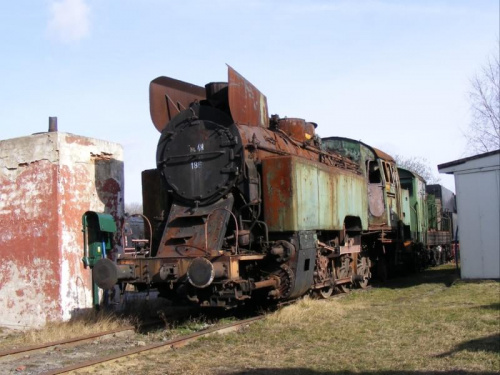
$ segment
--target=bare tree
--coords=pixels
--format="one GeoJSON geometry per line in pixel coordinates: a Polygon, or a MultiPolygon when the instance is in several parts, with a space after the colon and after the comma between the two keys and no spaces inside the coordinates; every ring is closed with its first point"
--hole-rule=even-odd
{"type": "Polygon", "coordinates": [[[498,56],[492,56],[487,63],[482,69],[471,81],[471,89],[469,93],[471,104],[472,119],[467,131],[464,135],[467,139],[468,153],[473,153],[477,154],[500,149],[500,65],[498,56]]]}
{"type": "Polygon", "coordinates": [[[405,157],[401,155],[395,155],[394,158],[398,166],[411,171],[417,174],[426,180],[427,184],[436,184],[440,182],[440,178],[434,175],[431,168],[428,160],[422,157],[405,157]]]}
{"type": "Polygon", "coordinates": [[[130,215],[137,214],[143,214],[143,207],[141,203],[133,202],[129,203],[127,203],[124,208],[126,213],[130,215]]]}

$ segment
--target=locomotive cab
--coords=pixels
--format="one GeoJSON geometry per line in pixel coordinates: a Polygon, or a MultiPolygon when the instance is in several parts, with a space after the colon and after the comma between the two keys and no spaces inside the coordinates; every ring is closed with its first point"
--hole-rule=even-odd
{"type": "Polygon", "coordinates": [[[322,139],[323,149],[332,152],[338,152],[358,163],[365,177],[367,187],[369,218],[369,229],[372,231],[378,231],[383,230],[388,232],[397,230],[402,218],[401,199],[401,188],[396,166],[394,159],[389,155],[382,151],[356,140],[342,137],[329,137],[322,139]]]}

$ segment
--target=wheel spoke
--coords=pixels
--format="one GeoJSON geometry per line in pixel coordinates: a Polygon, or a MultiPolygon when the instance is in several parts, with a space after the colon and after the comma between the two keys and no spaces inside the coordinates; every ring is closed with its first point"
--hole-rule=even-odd
{"type": "Polygon", "coordinates": [[[370,262],[371,264],[369,257],[363,254],[359,254],[357,262],[357,275],[362,276],[364,280],[356,282],[358,283],[356,284],[363,289],[367,287],[368,285],[369,280],[371,276],[370,269],[370,262]]]}
{"type": "MultiPolygon", "coordinates": [[[[349,277],[351,269],[350,266],[350,261],[348,257],[344,256],[339,259],[338,263],[338,267],[335,268],[336,272],[336,279],[344,279],[348,277],[349,277]]],[[[349,284],[341,284],[336,287],[342,292],[345,293],[349,292],[349,284]]]]}

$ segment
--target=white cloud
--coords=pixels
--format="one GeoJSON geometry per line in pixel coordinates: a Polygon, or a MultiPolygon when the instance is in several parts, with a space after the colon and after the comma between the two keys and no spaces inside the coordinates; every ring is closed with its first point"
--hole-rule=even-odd
{"type": "Polygon", "coordinates": [[[87,0],[59,0],[50,2],[50,17],[48,25],[48,29],[49,35],[55,39],[66,43],[70,43],[84,38],[88,36],[90,32],[90,8],[86,1],[87,0]]]}

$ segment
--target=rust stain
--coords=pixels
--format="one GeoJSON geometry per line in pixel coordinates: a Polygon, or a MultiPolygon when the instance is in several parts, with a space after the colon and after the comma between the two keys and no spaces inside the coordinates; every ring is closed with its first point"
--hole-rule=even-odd
{"type": "Polygon", "coordinates": [[[101,188],[102,191],[108,193],[114,194],[118,194],[121,190],[121,188],[117,181],[115,179],[111,178],[108,178],[104,183],[101,188]]]}
{"type": "Polygon", "coordinates": [[[279,228],[290,227],[290,222],[294,221],[292,217],[288,217],[283,213],[287,211],[287,207],[292,204],[293,187],[291,183],[292,181],[289,177],[292,173],[290,158],[275,158],[271,159],[266,159],[263,163],[263,174],[266,179],[263,191],[263,200],[268,203],[265,207],[264,212],[265,221],[273,227],[279,228]]]}
{"type": "MultiPolygon", "coordinates": [[[[66,250],[62,252],[63,272],[67,272],[72,279],[65,281],[72,284],[75,283],[75,278],[79,275],[83,275],[83,266],[80,261],[81,251],[83,247],[83,241],[82,237],[77,229],[81,224],[81,217],[82,213],[90,209],[90,204],[94,200],[95,188],[91,182],[94,177],[89,175],[92,169],[87,165],[76,165],[71,168],[68,166],[62,166],[60,172],[60,178],[66,188],[61,192],[60,201],[61,209],[64,214],[60,217],[61,223],[59,236],[62,241],[61,245],[66,250]],[[82,176],[90,176],[88,178],[82,178],[82,176]]],[[[91,286],[88,278],[82,278],[82,286],[89,289],[91,286]]],[[[66,293],[66,298],[71,299],[70,291],[74,290],[74,287],[70,287],[66,293]]]]}
{"type": "Polygon", "coordinates": [[[310,122],[306,122],[305,120],[297,118],[284,118],[278,120],[278,129],[280,130],[296,141],[301,142],[306,142],[312,139],[315,135],[315,131],[314,124],[310,122]]]}
{"type": "Polygon", "coordinates": [[[122,220],[122,214],[120,210],[121,205],[123,200],[121,193],[122,189],[119,183],[113,178],[109,178],[103,181],[97,180],[96,183],[96,189],[98,193],[99,198],[105,207],[105,212],[113,216],[118,227],[117,231],[114,238],[115,243],[119,244],[121,240],[120,235],[120,227],[122,220]]]}
{"type": "Polygon", "coordinates": [[[65,138],[65,142],[69,144],[76,144],[84,146],[93,146],[95,145],[90,138],[83,137],[79,136],[75,136],[70,134],[66,134],[65,138]]]}
{"type": "MultiPolygon", "coordinates": [[[[109,210],[118,218],[121,213],[122,195],[119,181],[121,162],[114,159],[115,151],[109,152],[105,143],[102,153],[90,139],[63,134],[60,152],[74,156],[80,161],[69,165],[61,164],[61,160],[47,157],[53,154],[56,143],[47,144],[38,139],[28,139],[23,141],[18,149],[21,157],[19,162],[8,159],[0,170],[0,254],[0,307],[4,312],[3,321],[7,323],[38,326],[47,321],[69,318],[73,309],[89,307],[91,286],[90,279],[80,259],[83,240],[81,233],[81,214],[89,210],[109,210]],[[31,149],[35,146],[40,146],[35,158],[31,149]],[[116,176],[118,180],[112,179],[109,175],[116,176]]],[[[12,149],[20,145],[12,144],[12,149]]]]}
{"type": "Polygon", "coordinates": [[[229,103],[231,114],[235,123],[244,124],[251,126],[259,126],[266,129],[269,125],[269,118],[268,113],[267,98],[252,84],[232,68],[228,65],[229,103]]]}
{"type": "Polygon", "coordinates": [[[158,77],[150,83],[149,95],[150,99],[150,110],[151,118],[157,130],[161,132],[168,122],[177,114],[182,110],[189,107],[192,102],[205,99],[206,95],[205,88],[167,77],[158,77]]]}
{"type": "Polygon", "coordinates": [[[38,161],[32,163],[20,172],[15,181],[8,181],[0,186],[0,196],[2,196],[2,203],[0,207],[0,225],[2,229],[2,236],[0,236],[0,252],[4,252],[4,259],[14,257],[22,261],[22,265],[26,266],[31,265],[31,259],[35,256],[51,258],[52,254],[49,248],[57,248],[57,237],[53,236],[53,231],[57,226],[57,209],[53,202],[57,200],[57,182],[58,168],[47,161],[38,161]],[[16,253],[12,255],[12,249],[16,249],[16,253]]]}
{"type": "Polygon", "coordinates": [[[104,152],[102,152],[98,154],[92,152],[90,153],[92,160],[96,161],[107,160],[111,160],[113,156],[113,154],[104,152]]]}

